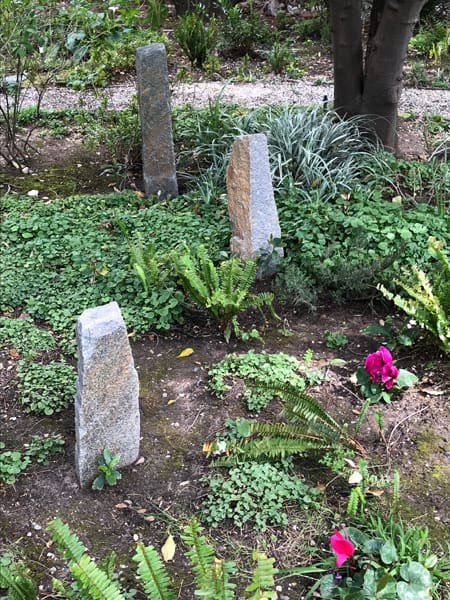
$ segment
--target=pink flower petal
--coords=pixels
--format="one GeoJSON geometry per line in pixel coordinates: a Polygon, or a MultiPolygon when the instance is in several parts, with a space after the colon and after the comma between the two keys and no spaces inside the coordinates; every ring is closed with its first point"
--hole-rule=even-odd
{"type": "Polygon", "coordinates": [[[378,351],[384,364],[392,364],[393,361],[392,356],[390,352],[386,347],[382,346],[381,345],[378,351]]]}
{"type": "Polygon", "coordinates": [[[339,531],[335,529],[334,534],[330,538],[330,542],[332,549],[336,556],[336,564],[339,568],[349,557],[353,556],[355,549],[353,543],[349,540],[344,537],[339,531]]]}

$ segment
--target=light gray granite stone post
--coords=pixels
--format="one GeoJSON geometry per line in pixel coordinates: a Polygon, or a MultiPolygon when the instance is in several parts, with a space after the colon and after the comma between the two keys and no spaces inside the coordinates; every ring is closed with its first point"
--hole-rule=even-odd
{"type": "Polygon", "coordinates": [[[144,187],[146,195],[157,195],[161,198],[173,197],[178,195],[171,117],[169,81],[165,46],[161,43],[155,43],[137,49],[136,56],[137,85],[142,135],[142,152],[144,187]]]}
{"type": "Polygon", "coordinates": [[[85,310],[77,321],[78,369],[77,389],[75,405],[75,432],[76,436],[75,461],[77,475],[81,487],[87,486],[98,474],[98,465],[97,460],[105,448],[110,449],[113,455],[120,454],[119,468],[131,464],[138,458],[140,434],[139,393],[139,384],[125,324],[116,301],[105,305],[85,310]]]}
{"type": "MultiPolygon", "coordinates": [[[[267,140],[265,134],[242,135],[235,138],[227,171],[227,187],[229,214],[232,226],[231,250],[244,260],[256,257],[266,252],[271,254],[273,247],[268,240],[272,237],[280,239],[281,233],[274,196],[270,170],[267,140]]],[[[282,257],[282,248],[275,249],[282,257]]]]}

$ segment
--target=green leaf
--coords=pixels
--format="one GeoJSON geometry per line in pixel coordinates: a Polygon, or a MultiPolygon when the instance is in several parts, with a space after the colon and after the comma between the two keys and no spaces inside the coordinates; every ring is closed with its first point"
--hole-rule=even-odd
{"type": "Polygon", "coordinates": [[[384,564],[389,565],[394,562],[398,561],[398,555],[396,549],[394,545],[391,541],[386,541],[380,549],[380,557],[384,564]]]}
{"type": "Polygon", "coordinates": [[[400,572],[401,577],[407,581],[411,583],[416,584],[425,588],[430,588],[432,585],[432,577],[429,571],[421,564],[415,561],[411,561],[401,567],[400,572]]]}
{"type": "Polygon", "coordinates": [[[414,374],[404,369],[400,369],[396,381],[396,386],[400,388],[407,388],[411,387],[417,383],[418,377],[414,374]]]}
{"type": "Polygon", "coordinates": [[[105,481],[105,477],[103,473],[97,477],[94,481],[92,485],[92,489],[95,490],[99,491],[103,489],[104,487],[105,481]]]}

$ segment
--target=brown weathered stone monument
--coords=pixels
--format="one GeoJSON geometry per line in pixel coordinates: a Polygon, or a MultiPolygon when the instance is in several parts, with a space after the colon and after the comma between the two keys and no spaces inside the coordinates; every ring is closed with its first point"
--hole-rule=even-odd
{"type": "MultiPolygon", "coordinates": [[[[231,250],[244,260],[253,258],[265,252],[273,252],[273,247],[268,240],[272,238],[281,238],[281,232],[274,197],[270,169],[267,141],[265,134],[242,135],[235,139],[227,171],[227,188],[230,219],[232,226],[231,250]]],[[[282,253],[282,249],[276,248],[277,252],[282,253]]]]}

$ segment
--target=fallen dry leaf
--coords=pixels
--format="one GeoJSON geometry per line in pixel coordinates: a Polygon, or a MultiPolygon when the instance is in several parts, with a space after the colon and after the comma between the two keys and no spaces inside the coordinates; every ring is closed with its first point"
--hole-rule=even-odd
{"type": "Polygon", "coordinates": [[[123,503],[119,503],[115,505],[115,508],[119,509],[123,509],[128,508],[128,504],[123,503]]]}
{"type": "Polygon", "coordinates": [[[15,348],[11,348],[9,351],[9,357],[14,360],[17,360],[19,357],[19,353],[15,348]]]}
{"type": "Polygon", "coordinates": [[[167,562],[173,560],[175,554],[176,546],[173,536],[170,533],[161,549],[161,553],[164,561],[167,562]]]}
{"type": "Polygon", "coordinates": [[[427,394],[429,395],[436,396],[444,395],[445,392],[442,390],[435,389],[431,388],[423,388],[422,391],[427,394]]]}
{"type": "Polygon", "coordinates": [[[194,351],[192,348],[184,348],[186,349],[182,350],[178,356],[179,357],[187,357],[191,355],[194,351]]]}

